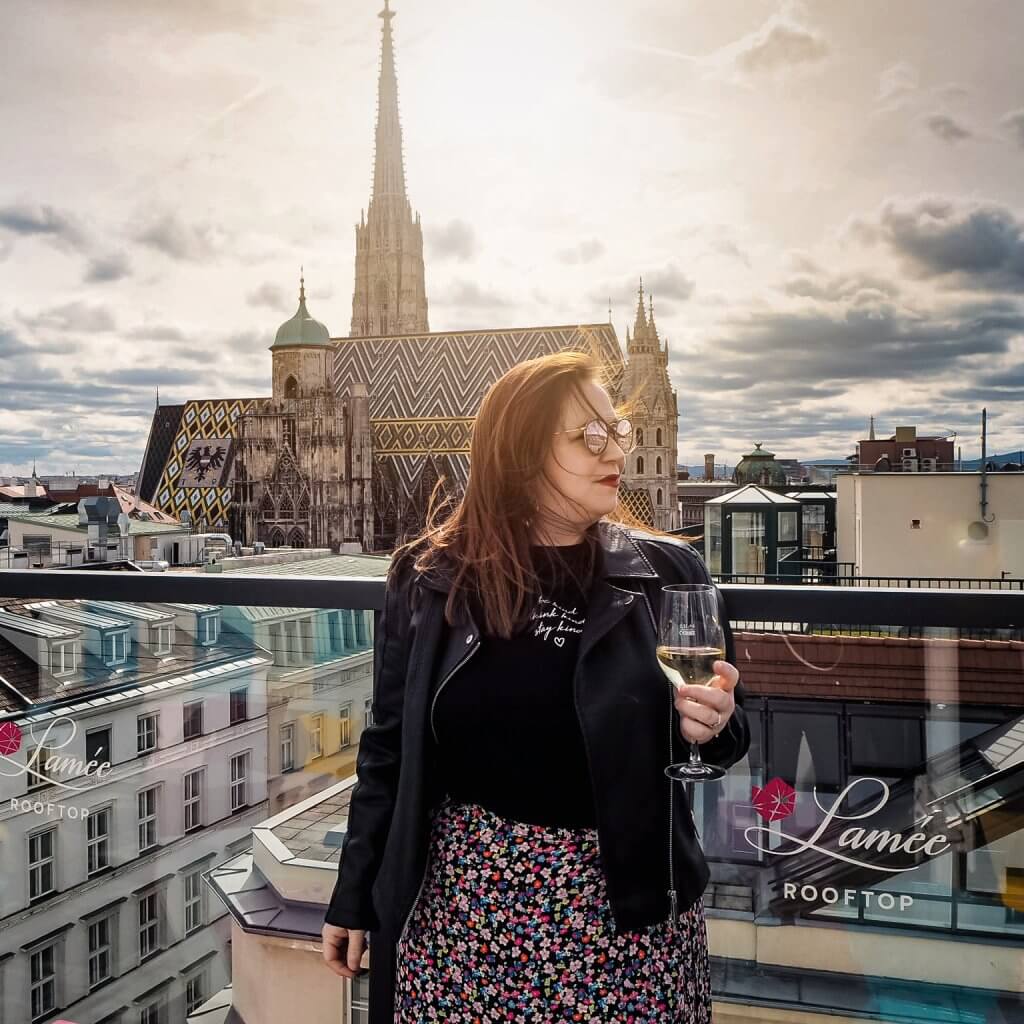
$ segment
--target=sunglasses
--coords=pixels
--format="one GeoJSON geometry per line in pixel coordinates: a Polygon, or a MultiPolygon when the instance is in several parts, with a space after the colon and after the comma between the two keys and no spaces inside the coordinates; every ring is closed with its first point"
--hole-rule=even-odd
{"type": "Polygon", "coordinates": [[[590,452],[596,455],[602,454],[606,449],[610,432],[614,433],[616,442],[624,453],[629,453],[635,446],[635,436],[630,419],[623,418],[607,423],[599,419],[593,419],[582,426],[554,432],[555,434],[570,433],[577,431],[582,431],[582,438],[590,452]]]}

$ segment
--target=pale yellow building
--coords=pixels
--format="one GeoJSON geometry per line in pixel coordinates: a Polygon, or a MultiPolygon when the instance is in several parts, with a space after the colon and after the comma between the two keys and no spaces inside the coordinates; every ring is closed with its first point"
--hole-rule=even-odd
{"type": "Polygon", "coordinates": [[[1009,472],[985,473],[985,506],[982,510],[982,474],[978,472],[901,472],[897,473],[857,473],[837,476],[837,512],[838,562],[852,563],[854,575],[874,577],[923,577],[1000,579],[1024,577],[1024,474],[1009,472]]]}

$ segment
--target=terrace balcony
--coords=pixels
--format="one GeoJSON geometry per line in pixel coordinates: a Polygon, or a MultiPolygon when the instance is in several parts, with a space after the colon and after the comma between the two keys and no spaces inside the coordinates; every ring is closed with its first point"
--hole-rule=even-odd
{"type": "MultiPolygon", "coordinates": [[[[366,1022],[367,978],[341,982],[320,964],[319,928],[341,854],[359,734],[372,720],[372,686],[366,667],[385,588],[381,576],[174,574],[0,570],[0,843],[7,882],[0,897],[0,1015],[5,1024],[135,1024],[298,1021],[366,1022]],[[29,760],[38,746],[111,766],[101,777],[31,771],[29,760]],[[115,666],[88,629],[125,634],[115,666]],[[58,642],[87,664],[53,658],[58,642]],[[56,719],[64,732],[42,731],[56,719]]],[[[694,815],[713,874],[705,898],[718,1024],[746,1021],[1014,1022],[1024,1019],[1024,594],[1017,588],[959,586],[799,585],[770,581],[723,583],[753,737],[749,754],[719,783],[693,787],[694,815]]]]}

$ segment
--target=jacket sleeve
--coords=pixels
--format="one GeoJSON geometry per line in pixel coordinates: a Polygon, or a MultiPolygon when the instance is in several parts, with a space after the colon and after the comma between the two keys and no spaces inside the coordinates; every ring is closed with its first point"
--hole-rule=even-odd
{"type": "MultiPolygon", "coordinates": [[[[741,679],[733,692],[736,708],[727,725],[718,736],[700,746],[701,757],[709,763],[727,769],[744,757],[750,747],[750,731],[744,707],[746,693],[741,679]]],[[[715,584],[703,560],[691,546],[681,543],[656,543],[656,547],[665,556],[671,559],[673,582],[715,584]]],[[[720,617],[725,641],[725,660],[737,667],[735,646],[726,605],[721,591],[716,587],[720,617]]],[[[674,748],[673,760],[686,760],[689,755],[689,745],[677,729],[673,735],[674,748]]],[[[664,575],[659,567],[659,574],[664,575]]]]}
{"type": "Polygon", "coordinates": [[[341,850],[338,876],[325,918],[328,924],[375,932],[380,926],[372,904],[371,891],[381,864],[397,796],[401,751],[402,716],[408,655],[409,615],[406,589],[399,583],[400,569],[393,562],[387,578],[384,605],[376,634],[372,707],[372,724],[362,730],[356,764],[357,780],[351,792],[347,829],[341,850]]]}

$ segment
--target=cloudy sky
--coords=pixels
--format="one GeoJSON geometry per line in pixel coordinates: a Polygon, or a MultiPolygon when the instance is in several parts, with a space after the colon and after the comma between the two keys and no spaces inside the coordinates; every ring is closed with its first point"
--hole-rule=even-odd
{"type": "MultiPolygon", "coordinates": [[[[758,440],[786,458],[846,454],[874,414],[882,432],[907,422],[927,431],[957,431],[965,458],[977,454],[980,411],[987,404],[993,451],[1024,446],[1024,82],[1019,71],[1024,8],[1017,0],[831,0],[802,4],[765,0],[496,1],[396,0],[395,30],[409,194],[424,223],[431,325],[434,330],[602,321],[611,313],[623,341],[641,273],[671,347],[671,373],[680,398],[680,461],[694,463],[708,450],[731,462],[758,440]]],[[[0,474],[83,472],[137,470],[155,400],[269,394],[270,345],[277,325],[294,312],[300,263],[305,265],[311,312],[339,336],[347,333],[351,309],[354,227],[369,192],[379,30],[375,0],[0,0],[0,474]]]]}

